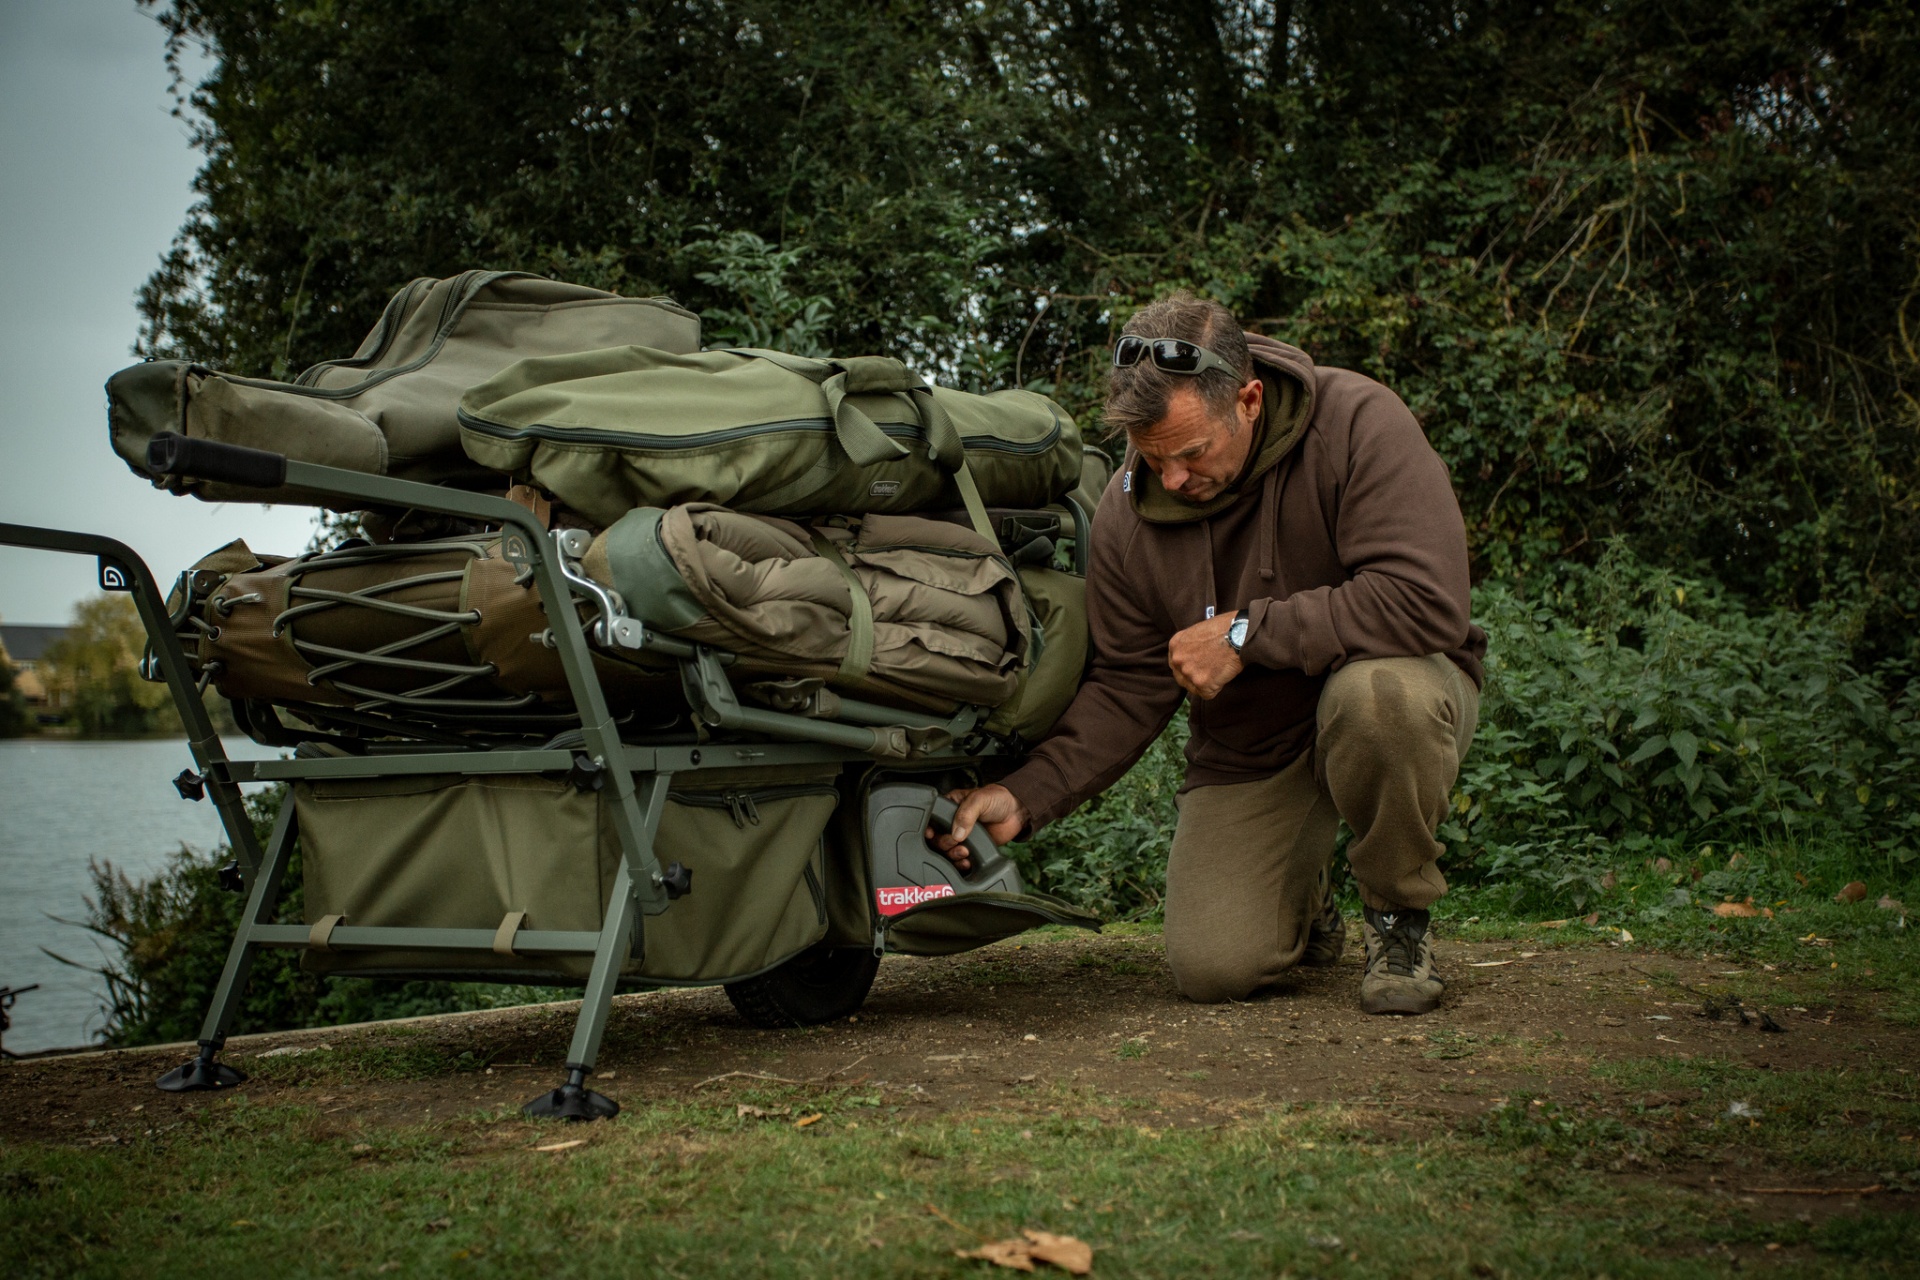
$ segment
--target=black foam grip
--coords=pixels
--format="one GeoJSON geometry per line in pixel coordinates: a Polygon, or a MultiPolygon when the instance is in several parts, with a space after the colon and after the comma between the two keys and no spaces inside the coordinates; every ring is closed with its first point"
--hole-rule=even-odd
{"type": "Polygon", "coordinates": [[[276,489],[285,483],[287,460],[283,454],[161,432],[149,441],[147,452],[148,466],[155,474],[189,476],[199,479],[255,488],[276,489]]]}

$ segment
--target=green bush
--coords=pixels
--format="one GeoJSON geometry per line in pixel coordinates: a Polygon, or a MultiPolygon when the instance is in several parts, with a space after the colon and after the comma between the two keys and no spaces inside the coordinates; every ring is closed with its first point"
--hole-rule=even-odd
{"type": "Polygon", "coordinates": [[[1488,679],[1477,736],[1456,788],[1453,817],[1441,829],[1452,872],[1488,881],[1520,881],[1577,908],[1596,892],[1608,869],[1623,860],[1707,842],[1761,846],[1835,842],[1897,867],[1913,862],[1920,842],[1920,699],[1897,665],[1864,674],[1848,662],[1854,620],[1840,610],[1754,612],[1712,585],[1639,564],[1615,547],[1596,566],[1527,592],[1494,583],[1476,592],[1476,613],[1489,635],[1488,679]]]}

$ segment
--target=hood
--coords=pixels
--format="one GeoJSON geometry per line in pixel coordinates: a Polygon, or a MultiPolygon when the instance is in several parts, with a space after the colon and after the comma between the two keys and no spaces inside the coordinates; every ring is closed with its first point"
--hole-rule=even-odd
{"type": "Polygon", "coordinates": [[[1262,418],[1249,460],[1241,475],[1213,500],[1196,505],[1165,492],[1158,477],[1130,447],[1123,463],[1123,488],[1137,516],[1151,523],[1170,524],[1200,521],[1228,508],[1257,486],[1262,478],[1299,443],[1311,418],[1314,406],[1314,368],[1312,359],[1301,349],[1263,336],[1248,334],[1246,338],[1256,373],[1264,384],[1262,418]]]}

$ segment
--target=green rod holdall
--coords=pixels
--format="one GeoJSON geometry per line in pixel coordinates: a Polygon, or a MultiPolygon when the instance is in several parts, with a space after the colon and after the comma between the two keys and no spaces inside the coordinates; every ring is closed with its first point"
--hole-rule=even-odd
{"type": "Polygon", "coordinates": [[[291,382],[234,376],[183,360],[152,361],[122,370],[107,382],[111,443],[135,473],[211,501],[323,502],[319,496],[279,488],[270,493],[190,478],[153,478],[146,462],[147,441],[162,431],[277,452],[297,460],[436,484],[498,489],[501,479],[461,449],[456,407],[462,393],[526,356],[549,356],[631,343],[686,353],[699,348],[699,317],[664,298],[632,298],[519,272],[468,271],[452,278],[418,278],[396,294],[354,356],[314,364],[291,382]]]}
{"type": "Polygon", "coordinates": [[[965,505],[977,528],[987,530],[984,506],[1043,507],[1070,493],[1080,478],[1081,446],[1074,421],[1046,397],[1019,389],[979,395],[934,386],[891,357],[812,359],[756,349],[713,350],[690,355],[632,346],[524,360],[467,392],[459,407],[462,443],[476,464],[531,480],[598,525],[610,525],[631,509],[706,502],[749,513],[789,516],[912,512],[965,505]]]}

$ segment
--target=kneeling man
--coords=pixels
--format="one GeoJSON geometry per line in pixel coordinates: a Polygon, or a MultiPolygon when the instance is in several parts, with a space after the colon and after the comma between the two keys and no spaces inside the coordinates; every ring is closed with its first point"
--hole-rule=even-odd
{"type": "Polygon", "coordinates": [[[1367,1013],[1423,1014],[1437,1007],[1444,987],[1433,960],[1428,907],[1446,891],[1435,834],[1476,724],[1486,636],[1469,622],[1468,554],[1462,517],[1444,465],[1399,397],[1355,371],[1318,367],[1298,348],[1244,332],[1225,308],[1180,293],[1139,311],[1114,349],[1104,416],[1127,436],[1127,454],[1095,517],[1087,591],[1094,657],[1089,677],[1051,736],[1003,782],[963,794],[954,831],[940,840],[952,855],[977,822],[1000,844],[1057,820],[1122,777],[1191,695],[1191,735],[1167,877],[1164,944],[1178,988],[1204,1003],[1243,998],[1298,964],[1334,964],[1345,930],[1330,890],[1330,866],[1340,819],[1354,832],[1347,854],[1363,900],[1366,962],[1360,1000],[1367,1013]]]}

